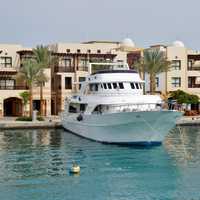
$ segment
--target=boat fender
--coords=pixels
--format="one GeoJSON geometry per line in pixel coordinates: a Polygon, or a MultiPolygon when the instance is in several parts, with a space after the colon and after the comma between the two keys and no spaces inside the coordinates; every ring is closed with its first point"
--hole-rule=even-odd
{"type": "Polygon", "coordinates": [[[77,116],[77,120],[80,121],[84,120],[83,119],[83,116],[81,114],[77,116]]]}

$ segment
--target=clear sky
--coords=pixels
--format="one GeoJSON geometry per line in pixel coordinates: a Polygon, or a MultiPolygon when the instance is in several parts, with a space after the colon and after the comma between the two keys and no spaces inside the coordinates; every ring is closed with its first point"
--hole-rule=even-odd
{"type": "Polygon", "coordinates": [[[1,21],[0,32],[0,43],[20,43],[26,46],[33,46],[37,44],[47,44],[57,42],[78,42],[92,40],[109,40],[120,41],[126,37],[132,38],[138,47],[146,47],[153,44],[162,43],[167,44],[171,43],[175,40],[180,40],[184,42],[187,47],[200,50],[200,0],[70,0],[0,0],[0,17],[1,21]]]}

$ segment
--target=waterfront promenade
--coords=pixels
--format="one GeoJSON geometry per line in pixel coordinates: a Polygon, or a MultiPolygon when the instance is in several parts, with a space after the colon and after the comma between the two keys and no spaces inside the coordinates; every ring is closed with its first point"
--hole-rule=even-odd
{"type": "Polygon", "coordinates": [[[61,128],[61,122],[59,117],[57,116],[52,116],[50,117],[44,117],[44,121],[16,121],[16,118],[14,117],[5,117],[0,119],[0,129],[9,129],[26,128],[61,128]]]}

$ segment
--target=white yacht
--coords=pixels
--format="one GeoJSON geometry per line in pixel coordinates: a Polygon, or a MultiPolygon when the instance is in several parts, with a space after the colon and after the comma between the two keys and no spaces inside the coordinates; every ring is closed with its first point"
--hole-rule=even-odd
{"type": "Polygon", "coordinates": [[[156,95],[143,95],[144,82],[135,70],[130,70],[127,64],[106,64],[102,68],[109,65],[109,69],[95,72],[88,76],[85,81],[81,83],[81,88],[79,93],[66,100],[65,105],[65,110],[62,114],[62,124],[64,128],[82,137],[105,143],[124,144],[153,145],[161,144],[166,135],[175,125],[176,119],[182,115],[182,113],[174,110],[166,110],[162,109],[162,99],[156,95]]]}

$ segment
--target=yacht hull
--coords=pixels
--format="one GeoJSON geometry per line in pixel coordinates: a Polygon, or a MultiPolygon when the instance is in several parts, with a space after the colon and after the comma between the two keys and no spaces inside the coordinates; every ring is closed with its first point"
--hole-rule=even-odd
{"type": "Polygon", "coordinates": [[[64,112],[62,116],[62,124],[64,128],[78,135],[88,139],[96,141],[105,143],[124,144],[152,145],[156,145],[161,144],[165,137],[169,132],[175,125],[176,119],[182,115],[182,112],[172,111],[147,111],[145,112],[128,112],[105,114],[87,115],[83,115],[78,119],[79,114],[68,114],[64,112]]]}

